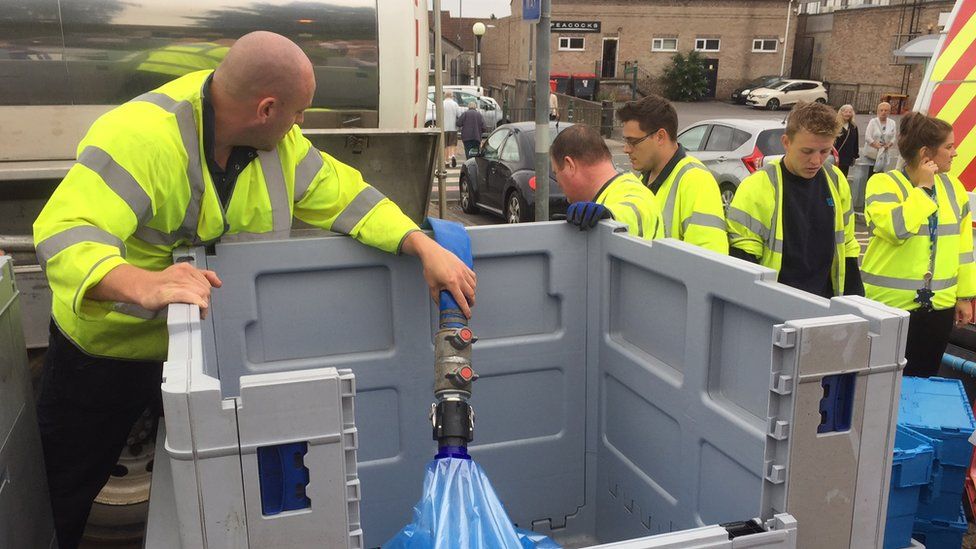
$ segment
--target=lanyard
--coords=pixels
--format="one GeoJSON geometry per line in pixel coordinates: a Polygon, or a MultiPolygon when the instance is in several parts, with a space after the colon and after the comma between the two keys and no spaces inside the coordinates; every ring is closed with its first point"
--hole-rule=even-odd
{"type": "MultiPolygon", "coordinates": [[[[923,277],[923,287],[917,290],[914,301],[920,304],[920,309],[924,311],[928,311],[932,310],[932,297],[934,297],[934,293],[931,288],[935,265],[935,258],[938,233],[938,209],[928,217],[928,231],[930,239],[930,253],[928,269],[923,277]]],[[[930,189],[922,188],[931,199],[938,205],[936,187],[934,186],[930,189]]],[[[907,171],[903,170],[901,171],[910,182],[912,180],[908,176],[907,171]]]]}

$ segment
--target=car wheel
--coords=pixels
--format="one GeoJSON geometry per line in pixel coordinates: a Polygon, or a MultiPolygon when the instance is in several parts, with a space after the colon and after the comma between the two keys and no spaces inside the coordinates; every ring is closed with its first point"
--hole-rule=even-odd
{"type": "Polygon", "coordinates": [[[723,182],[720,186],[720,192],[723,208],[727,211],[730,204],[734,196],[736,190],[736,186],[729,182],[723,182]]]}
{"type": "Polygon", "coordinates": [[[524,200],[518,190],[511,190],[506,199],[505,206],[504,215],[506,222],[511,224],[525,222],[526,220],[526,209],[524,200]]]}
{"type": "Polygon", "coordinates": [[[769,110],[774,111],[778,109],[780,105],[780,101],[778,99],[772,98],[767,102],[766,107],[769,110]]]}
{"type": "Polygon", "coordinates": [[[473,214],[478,213],[479,209],[474,203],[468,179],[466,175],[461,175],[459,182],[459,200],[462,211],[469,214],[473,214]]]}
{"type": "Polygon", "coordinates": [[[434,122],[432,121],[426,121],[424,125],[425,128],[429,128],[434,126],[434,122]]]}
{"type": "Polygon", "coordinates": [[[827,102],[827,100],[823,98],[818,98],[814,101],[817,103],[822,104],[826,104],[827,102]]]}

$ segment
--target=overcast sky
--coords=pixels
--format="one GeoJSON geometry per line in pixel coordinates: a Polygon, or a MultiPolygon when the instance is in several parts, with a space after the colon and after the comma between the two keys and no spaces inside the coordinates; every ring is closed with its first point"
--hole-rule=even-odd
{"type": "MultiPolygon", "coordinates": [[[[441,9],[450,11],[452,17],[471,17],[486,18],[493,14],[500,18],[510,15],[510,0],[441,0],[441,9]]],[[[432,0],[428,0],[428,6],[432,8],[433,4],[432,0]]]]}

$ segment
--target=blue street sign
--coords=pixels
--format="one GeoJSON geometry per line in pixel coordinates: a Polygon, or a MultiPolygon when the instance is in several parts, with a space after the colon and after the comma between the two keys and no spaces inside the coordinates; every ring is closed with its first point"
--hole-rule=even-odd
{"type": "Polygon", "coordinates": [[[541,16],[541,0],[522,0],[522,17],[523,21],[538,21],[541,16]]]}

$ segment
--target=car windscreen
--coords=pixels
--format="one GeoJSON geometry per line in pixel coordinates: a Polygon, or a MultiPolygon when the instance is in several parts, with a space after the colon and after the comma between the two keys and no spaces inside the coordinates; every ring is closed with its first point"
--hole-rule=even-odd
{"type": "Polygon", "coordinates": [[[757,137],[756,146],[764,156],[781,155],[785,153],[781,138],[785,131],[785,127],[760,131],[757,137]]]}

